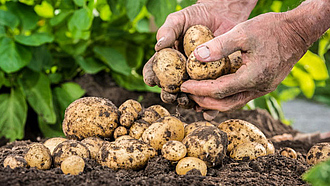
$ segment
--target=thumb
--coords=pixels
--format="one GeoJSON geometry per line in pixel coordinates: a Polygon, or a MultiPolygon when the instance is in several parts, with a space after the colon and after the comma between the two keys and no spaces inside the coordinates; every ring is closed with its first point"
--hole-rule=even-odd
{"type": "Polygon", "coordinates": [[[231,54],[235,52],[235,51],[242,50],[242,47],[245,40],[243,33],[238,27],[234,27],[233,29],[229,31],[222,35],[218,36],[211,40],[203,44],[198,46],[194,51],[194,54],[197,60],[203,62],[207,62],[216,61],[231,54]]]}

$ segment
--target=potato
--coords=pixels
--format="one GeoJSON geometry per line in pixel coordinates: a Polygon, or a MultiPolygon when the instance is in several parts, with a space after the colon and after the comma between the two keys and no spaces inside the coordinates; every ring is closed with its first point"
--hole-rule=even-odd
{"type": "Polygon", "coordinates": [[[129,134],[128,133],[127,129],[123,126],[120,126],[116,128],[114,132],[114,137],[115,139],[121,136],[125,135],[129,134]]]}
{"type": "Polygon", "coordinates": [[[124,139],[112,142],[108,142],[104,143],[99,152],[97,160],[102,166],[106,166],[115,170],[120,169],[129,169],[138,170],[144,167],[147,163],[149,159],[157,155],[156,150],[149,145],[139,140],[133,139],[124,139]]]}
{"type": "Polygon", "coordinates": [[[195,130],[185,137],[182,142],[187,148],[187,156],[191,157],[195,157],[200,159],[206,162],[207,166],[212,167],[221,164],[226,154],[227,146],[228,142],[226,133],[220,130],[214,126],[203,126],[205,127],[200,127],[195,130]]]}
{"type": "Polygon", "coordinates": [[[275,152],[275,148],[273,144],[269,139],[267,145],[266,149],[267,155],[272,154],[276,153],[275,152]]]}
{"type": "Polygon", "coordinates": [[[153,64],[153,72],[155,73],[156,77],[156,84],[160,87],[165,91],[171,93],[176,93],[180,91],[180,87],[186,78],[187,80],[186,67],[186,59],[184,55],[178,51],[174,49],[170,48],[164,48],[156,53],[154,57],[153,64]]]}
{"type": "Polygon", "coordinates": [[[194,51],[196,47],[214,38],[212,31],[207,27],[203,25],[194,25],[187,30],[184,36],[183,43],[184,49],[186,56],[190,56],[190,54],[194,51]]]}
{"type": "Polygon", "coordinates": [[[244,160],[242,159],[247,158],[250,160],[255,159],[258,157],[267,155],[267,153],[266,149],[263,145],[256,142],[248,142],[246,143],[242,143],[236,146],[230,153],[230,157],[236,160],[244,160]]]}
{"type": "Polygon", "coordinates": [[[141,138],[143,133],[150,125],[150,124],[143,120],[138,120],[133,123],[133,124],[130,128],[129,135],[134,138],[137,139],[141,138]]]}
{"type": "Polygon", "coordinates": [[[163,146],[161,150],[162,156],[166,159],[172,161],[178,161],[186,156],[187,150],[186,146],[181,142],[179,141],[172,140],[167,142],[166,142],[163,146]]]}
{"type": "Polygon", "coordinates": [[[66,138],[60,137],[56,137],[48,139],[43,143],[50,151],[51,155],[53,155],[53,152],[56,146],[60,143],[67,140],[66,138]]]}
{"type": "Polygon", "coordinates": [[[132,124],[137,118],[139,114],[142,110],[142,107],[140,103],[132,99],[130,99],[121,104],[118,110],[119,110],[121,114],[120,119],[120,124],[126,127],[130,127],[132,124]]]}
{"type": "Polygon", "coordinates": [[[158,120],[147,128],[142,135],[142,141],[143,141],[149,144],[154,148],[159,151],[165,143],[170,140],[174,140],[181,141],[184,137],[184,128],[183,124],[178,118],[171,116],[166,116],[158,120]]]}
{"type": "Polygon", "coordinates": [[[228,57],[230,61],[230,73],[234,73],[241,67],[243,62],[242,61],[241,55],[241,51],[237,51],[233,53],[228,56],[228,57]]]}
{"type": "Polygon", "coordinates": [[[167,109],[160,105],[153,105],[149,107],[143,112],[141,119],[149,123],[150,124],[156,121],[156,120],[165,116],[169,116],[170,114],[167,109]]]}
{"type": "Polygon", "coordinates": [[[286,147],[282,149],[281,149],[280,153],[283,157],[284,156],[294,159],[297,159],[297,154],[295,150],[291,148],[287,147],[286,147]]]}
{"type": "Polygon", "coordinates": [[[9,155],[4,159],[3,164],[4,168],[5,167],[9,166],[11,169],[14,169],[18,167],[27,167],[27,162],[22,156],[16,155],[9,155]]]}
{"type": "Polygon", "coordinates": [[[74,155],[81,156],[79,157],[86,158],[90,158],[90,152],[86,146],[82,143],[78,141],[72,140],[67,140],[57,145],[57,146],[54,150],[53,157],[54,161],[54,165],[55,167],[59,167],[64,160],[68,157],[74,155]]]}
{"type": "Polygon", "coordinates": [[[29,148],[29,149],[25,155],[24,158],[26,161],[28,166],[31,167],[35,167],[38,169],[45,170],[50,168],[52,164],[52,158],[50,152],[50,151],[47,147],[40,143],[33,143],[29,148]]]}
{"type": "Polygon", "coordinates": [[[62,162],[60,167],[63,173],[66,174],[74,175],[78,175],[84,171],[85,163],[85,161],[79,156],[73,155],[68,157],[62,162]]]}
{"type": "Polygon", "coordinates": [[[311,147],[306,156],[306,160],[308,164],[312,164],[313,165],[330,159],[330,143],[328,142],[324,142],[322,143],[318,143],[311,147]]]}
{"type": "Polygon", "coordinates": [[[214,126],[213,124],[207,121],[199,121],[191,123],[186,126],[185,125],[184,131],[185,129],[185,136],[186,136],[193,131],[200,127],[205,126],[214,126]]]}
{"type": "Polygon", "coordinates": [[[122,140],[134,139],[136,139],[128,135],[124,135],[122,136],[121,136],[114,140],[117,142],[118,142],[122,140]]]}
{"type": "Polygon", "coordinates": [[[238,119],[231,119],[223,122],[218,125],[218,128],[223,131],[227,133],[228,138],[228,142],[229,142],[227,151],[229,152],[238,145],[243,143],[252,142],[257,142],[261,144],[267,149],[268,141],[264,134],[254,125],[246,121],[238,119]]]}
{"type": "Polygon", "coordinates": [[[173,103],[177,100],[178,94],[179,93],[171,93],[167,92],[162,89],[160,95],[161,100],[165,103],[169,103],[169,104],[173,103]]]}
{"type": "Polygon", "coordinates": [[[103,137],[107,138],[112,137],[113,131],[117,127],[118,123],[119,116],[119,112],[116,106],[109,100],[104,98],[94,97],[85,97],[77,100],[70,104],[67,108],[65,112],[63,123],[63,131],[67,138],[72,139],[81,139],[89,137],[103,137]]]}
{"type": "Polygon", "coordinates": [[[193,169],[195,169],[199,170],[202,176],[206,176],[207,172],[207,166],[203,160],[193,157],[186,157],[182,159],[181,159],[176,166],[176,173],[179,175],[184,175],[189,171],[193,169]]]}
{"type": "Polygon", "coordinates": [[[95,159],[97,155],[99,150],[102,146],[104,142],[105,141],[100,138],[96,137],[88,137],[81,141],[81,143],[85,145],[88,149],[90,153],[91,158],[94,159],[95,159]]]}

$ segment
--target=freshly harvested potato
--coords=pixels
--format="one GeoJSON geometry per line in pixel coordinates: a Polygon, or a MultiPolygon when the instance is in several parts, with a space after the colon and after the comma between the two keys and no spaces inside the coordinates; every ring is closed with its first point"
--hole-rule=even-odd
{"type": "Polygon", "coordinates": [[[73,155],[68,157],[62,162],[60,167],[63,173],[66,174],[74,175],[78,175],[84,171],[85,165],[85,161],[79,156],[73,155]]]}
{"type": "Polygon", "coordinates": [[[322,142],[324,143],[318,143],[311,147],[306,156],[306,160],[308,164],[312,164],[313,165],[330,159],[330,143],[326,142],[322,142]]]}
{"type": "Polygon", "coordinates": [[[223,122],[218,125],[218,128],[223,131],[227,133],[228,138],[228,142],[229,142],[227,151],[229,152],[238,145],[242,143],[255,142],[257,142],[261,144],[267,149],[268,141],[265,135],[254,125],[246,121],[238,119],[231,119],[223,122]]]}
{"type": "Polygon", "coordinates": [[[242,61],[241,55],[241,51],[237,51],[233,53],[228,56],[228,57],[230,61],[230,73],[234,73],[241,67],[243,62],[242,61]]]}
{"type": "Polygon", "coordinates": [[[114,129],[118,126],[119,112],[116,106],[109,100],[105,98],[95,97],[85,97],[77,100],[72,103],[67,107],[64,118],[63,123],[63,131],[67,138],[72,139],[78,139],[80,140],[84,138],[91,137],[95,136],[108,138],[112,136],[114,129]]]}
{"type": "Polygon", "coordinates": [[[121,136],[125,135],[129,134],[128,133],[127,129],[123,126],[120,126],[116,128],[114,132],[114,138],[116,139],[121,136]]]}
{"type": "Polygon", "coordinates": [[[170,140],[174,140],[181,141],[184,137],[184,128],[183,124],[178,118],[171,116],[166,116],[158,120],[147,128],[142,135],[142,141],[143,141],[149,144],[154,148],[159,151],[165,143],[170,140]]]}
{"type": "Polygon", "coordinates": [[[117,142],[118,142],[122,140],[134,139],[136,139],[128,135],[124,135],[122,136],[121,136],[114,140],[117,142]]]}
{"type": "Polygon", "coordinates": [[[86,158],[90,158],[90,152],[86,146],[82,143],[78,141],[72,140],[67,140],[57,145],[57,146],[54,150],[53,157],[54,161],[54,165],[55,167],[59,167],[64,160],[68,157],[74,155],[81,156],[79,157],[86,158]]]}
{"type": "Polygon", "coordinates": [[[191,123],[186,126],[185,125],[184,131],[185,129],[185,136],[186,136],[193,131],[200,127],[205,126],[214,126],[213,124],[207,121],[199,121],[191,123]]]}
{"type": "Polygon", "coordinates": [[[130,128],[129,135],[134,138],[137,139],[141,138],[141,137],[143,133],[150,125],[149,123],[143,120],[138,120],[133,123],[133,124],[130,128]]]}
{"type": "Polygon", "coordinates": [[[186,67],[186,59],[184,55],[178,51],[174,49],[170,48],[164,48],[156,53],[154,57],[153,64],[153,72],[155,73],[156,77],[156,84],[160,87],[165,91],[171,93],[176,93],[180,91],[180,87],[186,78],[187,80],[186,67]]]}
{"type": "Polygon", "coordinates": [[[178,95],[177,100],[178,106],[185,109],[189,109],[194,108],[196,104],[195,101],[194,101],[188,97],[187,93],[180,92],[178,95]]]}
{"type": "Polygon", "coordinates": [[[116,141],[104,143],[99,152],[97,160],[102,166],[106,166],[115,170],[120,169],[130,169],[137,170],[143,168],[147,163],[149,159],[157,155],[157,151],[149,145],[139,140],[133,139],[124,139],[116,141]]]}
{"type": "Polygon", "coordinates": [[[51,155],[53,155],[53,152],[56,146],[60,143],[67,140],[66,138],[60,137],[56,137],[48,139],[43,143],[50,151],[51,155]]]}
{"type": "Polygon", "coordinates": [[[120,119],[120,124],[126,127],[130,127],[134,121],[138,118],[139,113],[142,111],[142,107],[140,103],[139,102],[132,99],[128,99],[130,100],[127,100],[123,103],[122,103],[118,109],[119,110],[121,114],[120,119]]]}
{"type": "Polygon", "coordinates": [[[281,149],[280,153],[283,157],[284,156],[294,159],[297,159],[297,154],[295,150],[289,147],[284,147],[286,148],[281,149]]]}
{"type": "Polygon", "coordinates": [[[177,100],[178,94],[179,93],[170,93],[163,90],[165,89],[162,89],[160,95],[161,100],[165,103],[170,103],[170,104],[175,102],[177,100]]]}
{"type": "Polygon", "coordinates": [[[226,133],[220,130],[214,126],[203,126],[205,127],[200,127],[195,130],[185,137],[182,142],[187,148],[187,156],[191,157],[195,157],[200,159],[206,162],[207,166],[212,167],[221,164],[226,154],[227,146],[228,142],[226,133]]]}
{"type": "Polygon", "coordinates": [[[186,156],[187,150],[186,146],[181,142],[179,141],[172,140],[167,142],[166,142],[163,146],[161,150],[162,156],[166,159],[172,161],[178,161],[186,156]]]}
{"type": "Polygon", "coordinates": [[[162,106],[160,105],[153,105],[149,107],[143,112],[142,117],[141,119],[149,123],[150,124],[156,121],[156,120],[165,116],[169,116],[170,114],[168,110],[162,106]]]}
{"type": "Polygon", "coordinates": [[[273,144],[270,140],[268,140],[267,147],[266,146],[267,155],[272,154],[276,153],[275,152],[275,148],[273,144]]]}
{"type": "Polygon", "coordinates": [[[47,147],[40,143],[33,143],[29,148],[29,149],[25,155],[24,158],[26,161],[28,166],[31,167],[35,167],[38,169],[45,170],[50,168],[52,164],[52,158],[50,152],[50,151],[47,147]]]}
{"type": "Polygon", "coordinates": [[[199,170],[202,176],[206,176],[207,172],[207,166],[205,162],[198,158],[194,157],[186,157],[182,159],[181,159],[176,166],[176,173],[179,175],[184,175],[189,171],[193,169],[195,169],[199,170]]]}
{"type": "Polygon", "coordinates": [[[14,169],[18,167],[27,167],[27,162],[22,156],[16,155],[9,155],[4,159],[3,164],[4,168],[5,167],[9,166],[11,169],[14,169]]]}
{"type": "Polygon", "coordinates": [[[104,142],[105,141],[100,138],[96,137],[88,137],[81,141],[81,143],[85,145],[88,149],[90,153],[91,158],[94,159],[95,159],[97,155],[99,150],[102,146],[104,142]]]}
{"type": "Polygon", "coordinates": [[[184,36],[183,43],[183,45],[186,56],[190,56],[190,54],[194,51],[196,47],[214,38],[212,31],[207,27],[203,25],[193,25],[195,26],[191,26],[186,32],[184,36]]]}
{"type": "Polygon", "coordinates": [[[256,142],[248,142],[246,143],[242,143],[236,146],[230,153],[230,157],[236,160],[244,160],[242,159],[247,158],[250,160],[255,159],[258,157],[267,155],[267,153],[266,149],[263,145],[256,142]]]}

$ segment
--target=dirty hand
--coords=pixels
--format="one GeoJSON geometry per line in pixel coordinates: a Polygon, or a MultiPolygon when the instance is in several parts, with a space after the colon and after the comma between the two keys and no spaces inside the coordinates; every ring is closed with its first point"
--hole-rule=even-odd
{"type": "Polygon", "coordinates": [[[194,52],[197,59],[204,62],[214,61],[222,58],[238,50],[242,51],[242,56],[243,64],[236,73],[222,76],[215,80],[206,80],[200,81],[188,80],[181,85],[181,92],[191,93],[191,98],[202,108],[212,109],[222,111],[230,111],[242,107],[249,101],[273,91],[288,74],[294,65],[303,55],[311,44],[319,38],[330,26],[330,22],[328,13],[330,8],[329,2],[321,0],[307,0],[296,9],[283,13],[269,13],[258,16],[245,22],[239,24],[229,31],[197,47],[194,52]]]}

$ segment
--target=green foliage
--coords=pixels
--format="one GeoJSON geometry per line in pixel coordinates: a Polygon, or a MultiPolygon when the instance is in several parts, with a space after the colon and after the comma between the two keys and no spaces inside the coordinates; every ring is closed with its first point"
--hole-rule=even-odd
{"type": "Polygon", "coordinates": [[[326,186],[330,185],[330,160],[327,161],[319,163],[303,174],[302,178],[309,183],[314,186],[326,186]]]}

